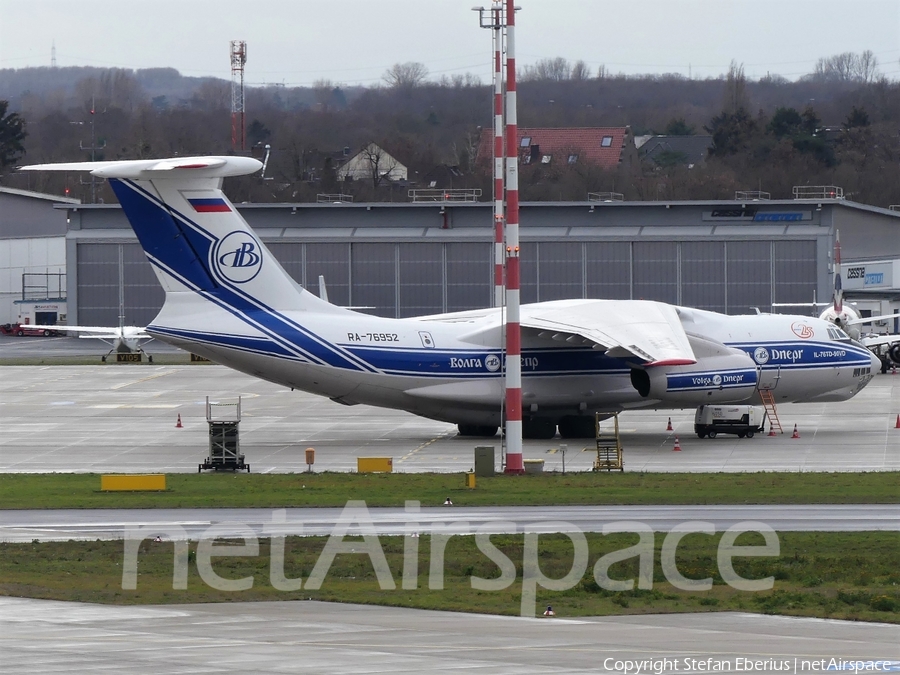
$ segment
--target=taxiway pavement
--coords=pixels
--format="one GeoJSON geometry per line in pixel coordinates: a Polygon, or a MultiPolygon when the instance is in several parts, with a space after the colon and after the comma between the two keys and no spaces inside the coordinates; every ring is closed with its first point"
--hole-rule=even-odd
{"type": "Polygon", "coordinates": [[[217,524],[217,536],[239,536],[250,528],[256,536],[299,535],[331,535],[341,525],[350,536],[374,532],[380,535],[398,535],[437,532],[451,534],[546,532],[601,532],[605,524],[624,521],[639,522],[658,532],[670,531],[675,525],[697,521],[710,523],[718,533],[738,523],[762,523],[778,531],[900,531],[900,505],[723,505],[607,506],[469,507],[460,506],[462,496],[453,507],[424,507],[417,511],[406,511],[401,508],[371,508],[351,511],[338,508],[284,508],[284,521],[274,519],[275,509],[243,508],[38,510],[0,510],[0,541],[12,542],[120,539],[129,531],[148,537],[159,535],[166,539],[199,539],[211,525],[217,524]]]}
{"type": "Polygon", "coordinates": [[[652,660],[658,664],[641,672],[686,674],[713,670],[711,664],[727,664],[730,672],[827,672],[829,659],[861,661],[900,663],[897,625],[730,613],[565,618],[564,606],[553,619],[494,616],[308,601],[124,607],[0,597],[0,637],[4,674],[46,672],[85,673],[272,673],[489,673],[499,675],[527,673],[623,673],[625,661],[652,660]],[[818,661],[821,667],[801,669],[802,661],[818,661]]]}
{"type": "MultiPolygon", "coordinates": [[[[240,425],[241,449],[254,472],[305,472],[305,448],[316,449],[315,471],[353,471],[360,456],[393,457],[394,472],[460,472],[472,469],[474,446],[494,445],[499,463],[502,438],[483,439],[457,436],[456,426],[422,418],[403,412],[360,405],[347,407],[320,397],[286,389],[216,365],[179,366],[110,364],[93,366],[4,366],[0,380],[0,472],[193,472],[208,455],[208,427],[205,416],[205,400],[232,402],[241,396],[243,416],[240,425]],[[179,414],[184,426],[175,428],[179,414]]],[[[625,470],[661,472],[688,471],[869,471],[900,470],[900,429],[893,428],[900,409],[900,376],[878,375],[857,397],[842,403],[782,405],[778,410],[786,433],[772,438],[760,433],[751,440],[729,435],[700,440],[693,432],[693,410],[633,411],[620,415],[625,470]],[[683,451],[672,451],[676,435],[683,451]],[[795,423],[801,438],[790,438],[795,423]],[[665,430],[670,417],[675,430],[665,430]]],[[[527,440],[524,445],[525,459],[544,459],[544,470],[562,470],[585,471],[591,468],[594,457],[592,440],[527,440]]]]}

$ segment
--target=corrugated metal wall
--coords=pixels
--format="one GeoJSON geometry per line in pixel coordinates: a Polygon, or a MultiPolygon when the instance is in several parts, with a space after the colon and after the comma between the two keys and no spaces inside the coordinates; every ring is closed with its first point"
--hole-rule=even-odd
{"type": "MultiPolygon", "coordinates": [[[[816,287],[816,242],[812,240],[721,241],[569,241],[525,242],[522,246],[522,301],[530,302],[583,297],[656,300],[734,314],[747,313],[755,306],[765,311],[772,302],[809,302],[816,287]]],[[[488,307],[492,292],[492,244],[477,242],[278,242],[268,243],[274,255],[293,278],[317,294],[318,276],[324,275],[331,303],[373,308],[369,312],[383,316],[402,317],[488,307]]],[[[126,324],[145,325],[154,318],[163,301],[163,292],[137,243],[77,243],[78,322],[83,325],[114,325],[118,324],[120,272],[124,281],[126,324]]]]}

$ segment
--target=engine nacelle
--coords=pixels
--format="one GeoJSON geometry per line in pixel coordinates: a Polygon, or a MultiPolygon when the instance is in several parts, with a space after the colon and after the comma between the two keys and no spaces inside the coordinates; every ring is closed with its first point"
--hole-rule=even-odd
{"type": "Polygon", "coordinates": [[[891,345],[888,351],[888,355],[892,363],[900,367],[900,341],[891,345]]]}
{"type": "Polygon", "coordinates": [[[746,400],[754,395],[758,382],[758,369],[752,358],[745,352],[708,339],[688,334],[690,342],[698,361],[694,364],[682,366],[652,366],[631,369],[631,383],[642,397],[693,407],[704,404],[719,403],[732,403],[746,400]]]}

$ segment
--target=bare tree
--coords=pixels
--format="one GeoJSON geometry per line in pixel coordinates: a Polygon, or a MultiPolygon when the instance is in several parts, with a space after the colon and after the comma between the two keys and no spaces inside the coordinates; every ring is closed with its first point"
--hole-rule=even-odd
{"type": "Polygon", "coordinates": [[[426,66],[419,62],[396,63],[385,72],[382,78],[390,87],[398,89],[411,89],[421,84],[427,77],[429,72],[426,66]]]}
{"type": "Polygon", "coordinates": [[[848,52],[821,58],[817,61],[814,71],[807,79],[819,80],[829,82],[861,82],[866,83],[874,81],[877,77],[877,59],[871,50],[867,50],[859,54],[848,52]]]}
{"type": "Polygon", "coordinates": [[[572,65],[570,74],[571,80],[582,81],[590,79],[590,68],[587,63],[582,60],[578,60],[572,65]]]}
{"type": "Polygon", "coordinates": [[[479,87],[482,83],[480,77],[471,73],[467,72],[464,74],[455,74],[451,76],[442,75],[439,81],[440,86],[445,87],[452,87],[458,89],[465,87],[479,87]]]}
{"type": "Polygon", "coordinates": [[[231,84],[225,80],[209,79],[199,86],[191,100],[191,106],[200,110],[231,110],[231,84]]]}
{"type": "Polygon", "coordinates": [[[327,110],[334,88],[334,83],[329,79],[319,79],[314,82],[312,87],[314,96],[317,104],[321,109],[327,110]]]}
{"type": "Polygon", "coordinates": [[[723,104],[723,111],[730,114],[734,114],[741,109],[746,109],[750,106],[746,91],[746,80],[743,65],[739,65],[733,60],[730,65],[726,80],[726,86],[723,104]]]}
{"type": "Polygon", "coordinates": [[[539,81],[543,80],[560,81],[571,79],[572,68],[567,60],[561,57],[541,59],[533,65],[526,65],[523,69],[520,79],[523,81],[539,81]]]}
{"type": "Polygon", "coordinates": [[[871,50],[867,50],[855,56],[854,63],[854,72],[855,78],[859,81],[868,83],[874,81],[877,76],[877,59],[871,50]]]}

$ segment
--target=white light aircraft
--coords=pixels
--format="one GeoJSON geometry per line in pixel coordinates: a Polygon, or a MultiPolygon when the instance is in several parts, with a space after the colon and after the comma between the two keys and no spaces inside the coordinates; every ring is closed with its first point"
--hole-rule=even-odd
{"type": "MultiPolygon", "coordinates": [[[[361,403],[405,410],[418,415],[457,424],[462,435],[494,435],[502,422],[504,355],[502,313],[498,308],[405,319],[380,318],[330,304],[294,283],[221,191],[222,178],[257,172],[261,162],[245,157],[197,157],[30,166],[28,170],[90,171],[95,176],[108,178],[166,294],[163,308],[145,331],[154,337],[253,376],[320,395],[346,405],[361,403]]],[[[524,436],[549,439],[559,430],[563,437],[593,437],[595,413],[631,409],[687,408],[710,403],[759,402],[761,389],[771,389],[778,403],[841,401],[853,397],[871,380],[878,363],[874,355],[827,321],[810,317],[777,315],[730,316],[652,301],[578,299],[527,304],[521,307],[524,436]]]]}
{"type": "MultiPolygon", "coordinates": [[[[144,327],[119,325],[119,327],[111,327],[55,325],[51,327],[58,331],[70,333],[77,333],[79,338],[97,339],[112,347],[101,359],[104,363],[109,355],[115,353],[119,354],[144,353],[142,346],[155,338],[147,332],[144,327]]],[[[148,355],[149,359],[152,363],[152,356],[148,355]]]]}

